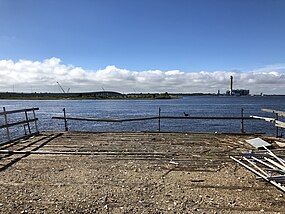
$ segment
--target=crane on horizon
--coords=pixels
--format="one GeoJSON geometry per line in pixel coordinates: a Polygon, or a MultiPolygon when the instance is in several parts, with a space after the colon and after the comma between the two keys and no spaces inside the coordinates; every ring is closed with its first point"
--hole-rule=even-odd
{"type": "Polygon", "coordinates": [[[57,82],[58,86],[59,86],[63,93],[66,93],[62,86],[61,86],[59,82],[57,82]]]}

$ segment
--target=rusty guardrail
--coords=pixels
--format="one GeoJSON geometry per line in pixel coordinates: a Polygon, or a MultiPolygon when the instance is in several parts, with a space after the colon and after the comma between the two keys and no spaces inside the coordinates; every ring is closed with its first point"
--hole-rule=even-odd
{"type": "Polygon", "coordinates": [[[3,112],[0,112],[0,116],[3,116],[4,118],[4,124],[0,125],[0,129],[6,129],[6,131],[7,141],[1,142],[0,141],[0,145],[3,145],[9,143],[13,141],[18,140],[25,137],[34,135],[39,133],[37,121],[38,121],[35,111],[39,110],[39,108],[32,108],[15,110],[7,111],[5,107],[3,107],[3,112]],[[10,128],[16,126],[20,126],[18,125],[23,125],[25,135],[24,136],[20,136],[16,138],[12,138],[10,128]],[[22,120],[14,122],[9,122],[9,115],[15,114],[17,113],[24,113],[24,120],[22,120]],[[29,118],[28,112],[32,112],[33,118],[29,118]],[[31,127],[31,123],[34,123],[35,131],[33,131],[31,127]],[[29,130],[26,130],[26,126],[27,128],[29,130]]]}
{"type": "Polygon", "coordinates": [[[63,112],[64,113],[63,117],[57,116],[52,117],[52,119],[57,119],[64,120],[65,130],[66,131],[68,131],[68,125],[67,121],[70,120],[84,121],[105,122],[112,122],[119,123],[124,122],[139,121],[154,120],[158,120],[158,131],[161,131],[161,120],[165,119],[172,120],[177,120],[175,119],[184,120],[240,120],[240,128],[241,126],[240,131],[241,133],[245,133],[244,128],[244,120],[254,120],[257,118],[249,117],[245,117],[243,113],[244,111],[245,110],[241,109],[241,116],[239,117],[221,117],[215,116],[211,117],[199,116],[190,116],[188,115],[183,117],[179,116],[161,116],[161,108],[159,108],[158,112],[158,116],[147,117],[131,118],[121,118],[123,119],[117,118],[92,118],[72,117],[67,117],[66,114],[66,110],[64,107],[63,112]]]}

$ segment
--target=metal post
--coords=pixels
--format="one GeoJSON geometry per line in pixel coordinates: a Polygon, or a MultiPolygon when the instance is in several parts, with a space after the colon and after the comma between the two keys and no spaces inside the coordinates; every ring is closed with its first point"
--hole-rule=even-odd
{"type": "Polygon", "coordinates": [[[8,124],[8,120],[5,107],[3,107],[4,117],[5,121],[5,125],[7,125],[7,127],[6,128],[8,141],[11,141],[9,130],[8,124]]]}
{"type": "Polygon", "coordinates": [[[65,130],[66,131],[68,131],[67,121],[66,116],[66,112],[65,108],[63,108],[64,116],[65,130]]]}
{"type": "Polygon", "coordinates": [[[240,129],[241,133],[244,133],[244,118],[243,120],[244,114],[244,110],[245,109],[241,108],[241,131],[240,129]]]}
{"type": "MultiPolygon", "coordinates": [[[[276,126],[276,137],[278,138],[279,137],[279,133],[278,126],[276,126]]],[[[275,119],[278,120],[278,113],[275,114],[275,119]]]]}
{"type": "Polygon", "coordinates": [[[161,119],[160,121],[161,112],[161,108],[159,106],[159,110],[158,114],[159,112],[158,119],[158,130],[160,133],[161,128],[160,127],[161,119]]]}
{"type": "Polygon", "coordinates": [[[23,124],[25,125],[23,126],[24,128],[24,132],[26,136],[27,134],[26,128],[27,124],[23,124]]]}
{"type": "MultiPolygon", "coordinates": [[[[38,127],[37,120],[35,120],[35,128],[37,133],[39,132],[38,127]]],[[[36,119],[36,116],[34,108],[33,110],[33,115],[34,119],[36,119]]]]}
{"type": "Polygon", "coordinates": [[[31,130],[30,125],[28,121],[29,120],[28,117],[27,110],[25,110],[25,116],[27,123],[29,134],[31,134],[31,130]]]}

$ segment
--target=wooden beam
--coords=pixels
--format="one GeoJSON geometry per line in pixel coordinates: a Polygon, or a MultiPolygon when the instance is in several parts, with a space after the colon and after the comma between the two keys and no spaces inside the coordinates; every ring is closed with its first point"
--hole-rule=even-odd
{"type": "Polygon", "coordinates": [[[185,117],[187,116],[182,117],[170,116],[162,116],[159,118],[164,119],[193,119],[204,120],[202,119],[209,120],[242,120],[240,119],[251,120],[255,118],[247,117],[217,117],[219,116],[215,117],[211,117],[195,116],[189,116],[185,117]]]}
{"type": "Polygon", "coordinates": [[[28,109],[23,109],[17,110],[7,111],[4,113],[5,112],[0,112],[0,115],[9,114],[18,113],[28,111],[26,112],[32,111],[39,110],[39,108],[30,108],[28,109]]]}
{"type": "Polygon", "coordinates": [[[256,175],[262,178],[266,181],[270,183],[282,191],[285,192],[285,187],[273,180],[270,180],[265,176],[251,167],[247,165],[241,161],[231,156],[230,157],[231,159],[238,163],[242,166],[250,171],[256,175]]]}
{"type": "Polygon", "coordinates": [[[265,117],[257,116],[249,116],[256,119],[266,120],[265,121],[274,123],[276,119],[274,118],[265,117]]]}
{"type": "Polygon", "coordinates": [[[278,116],[280,116],[285,117],[285,112],[283,111],[276,110],[270,109],[261,109],[262,111],[271,113],[278,114],[278,116]]]}
{"type": "Polygon", "coordinates": [[[33,122],[38,120],[38,118],[34,118],[36,119],[31,119],[17,122],[13,123],[11,123],[3,125],[0,126],[0,130],[2,128],[4,128],[10,127],[22,124],[26,124],[30,122],[33,122]]]}
{"type": "Polygon", "coordinates": [[[275,125],[275,126],[283,128],[285,128],[285,122],[280,121],[275,119],[275,118],[262,117],[258,116],[251,116],[252,118],[264,120],[268,122],[274,123],[275,125]]]}
{"type": "Polygon", "coordinates": [[[181,120],[188,119],[196,119],[201,120],[205,119],[210,120],[238,120],[243,119],[248,120],[255,119],[257,118],[247,117],[199,117],[201,116],[193,117],[184,117],[166,116],[159,116],[161,117],[154,116],[156,117],[151,117],[133,118],[123,119],[105,118],[87,118],[69,117],[52,117],[52,119],[59,119],[66,120],[64,119],[71,120],[92,121],[103,122],[118,122],[137,121],[147,120],[162,119],[183,119],[181,120]]]}
{"type": "Polygon", "coordinates": [[[284,122],[277,120],[275,122],[275,126],[283,128],[285,128],[285,122],[284,122]]]}

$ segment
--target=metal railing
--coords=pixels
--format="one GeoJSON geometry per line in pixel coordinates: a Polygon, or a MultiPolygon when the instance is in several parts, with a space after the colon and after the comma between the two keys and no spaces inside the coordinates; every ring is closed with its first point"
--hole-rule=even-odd
{"type": "Polygon", "coordinates": [[[39,120],[37,119],[35,111],[40,109],[39,108],[35,108],[23,109],[7,111],[5,107],[3,107],[3,112],[0,112],[0,116],[4,116],[4,124],[0,125],[0,129],[5,129],[4,133],[6,133],[7,141],[1,142],[0,141],[0,145],[3,145],[11,142],[25,137],[34,135],[39,133],[37,121],[39,120]],[[18,136],[15,138],[12,137],[10,128],[17,126],[20,126],[23,125],[24,132],[24,136],[18,136]],[[24,120],[9,122],[9,115],[17,114],[18,113],[24,113],[24,120]],[[32,118],[29,118],[28,112],[32,112],[32,118]],[[34,131],[31,127],[32,123],[34,126],[34,131]]]}
{"type": "Polygon", "coordinates": [[[67,120],[82,121],[105,122],[118,123],[136,121],[138,121],[157,120],[158,127],[157,131],[160,132],[161,130],[161,121],[164,120],[239,120],[240,122],[240,131],[241,133],[245,133],[244,125],[244,121],[247,120],[255,120],[258,118],[250,117],[245,117],[244,114],[244,109],[241,109],[241,116],[232,117],[218,116],[190,116],[188,115],[183,117],[179,116],[161,116],[161,108],[158,109],[158,116],[147,117],[129,118],[124,118],[120,119],[116,118],[92,118],[72,117],[67,117],[66,114],[66,110],[64,107],[63,112],[63,117],[57,116],[52,117],[52,119],[55,119],[64,120],[65,131],[69,131],[68,124],[67,120]]]}
{"type": "Polygon", "coordinates": [[[285,112],[283,111],[276,110],[272,109],[260,109],[264,112],[272,113],[276,116],[273,118],[264,117],[258,116],[250,116],[253,118],[262,120],[273,123],[275,125],[276,129],[276,137],[283,137],[282,134],[282,129],[284,129],[285,127],[285,122],[279,120],[279,117],[285,117],[285,112]],[[280,130],[280,135],[279,132],[279,128],[280,130]]]}

